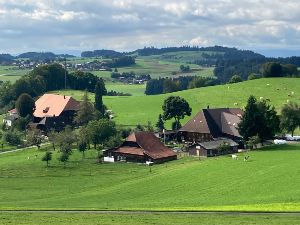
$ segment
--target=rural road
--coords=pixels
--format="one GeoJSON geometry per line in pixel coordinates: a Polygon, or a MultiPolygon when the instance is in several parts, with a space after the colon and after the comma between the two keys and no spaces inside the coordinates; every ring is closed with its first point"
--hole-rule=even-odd
{"type": "Polygon", "coordinates": [[[300,217],[300,212],[268,212],[248,211],[250,212],[242,211],[150,211],[144,210],[138,211],[140,210],[0,210],[0,213],[10,212],[17,213],[77,213],[110,214],[218,214],[239,215],[299,215],[300,217]]]}

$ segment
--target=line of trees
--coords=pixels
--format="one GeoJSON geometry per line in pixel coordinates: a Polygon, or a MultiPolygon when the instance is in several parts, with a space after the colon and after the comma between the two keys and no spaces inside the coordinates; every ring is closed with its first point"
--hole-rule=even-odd
{"type": "Polygon", "coordinates": [[[186,76],[180,76],[182,77],[174,78],[166,78],[152,79],[147,82],[146,87],[145,94],[148,95],[153,95],[165,93],[169,93],[194,88],[204,87],[208,86],[212,86],[218,84],[218,80],[208,77],[186,76]]]}

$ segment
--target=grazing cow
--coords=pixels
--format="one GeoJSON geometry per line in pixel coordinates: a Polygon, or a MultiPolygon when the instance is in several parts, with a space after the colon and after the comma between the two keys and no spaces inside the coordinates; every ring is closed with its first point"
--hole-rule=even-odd
{"type": "Polygon", "coordinates": [[[233,158],[231,159],[238,160],[238,156],[234,154],[230,156],[233,158]]]}
{"type": "Polygon", "coordinates": [[[248,160],[250,156],[248,155],[249,156],[245,156],[244,159],[245,162],[248,161],[248,160]]]}

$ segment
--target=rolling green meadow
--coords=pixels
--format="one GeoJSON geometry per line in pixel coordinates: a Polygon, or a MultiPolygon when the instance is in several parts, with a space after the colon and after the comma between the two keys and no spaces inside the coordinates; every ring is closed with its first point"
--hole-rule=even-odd
{"type": "Polygon", "coordinates": [[[129,163],[101,164],[96,163],[96,151],[88,150],[85,160],[77,150],[73,152],[65,170],[58,160],[58,153],[54,153],[49,169],[41,159],[44,152],[33,149],[0,155],[0,209],[21,209],[52,209],[59,210],[68,209],[95,210],[99,209],[106,210],[191,210],[258,211],[300,211],[300,144],[270,146],[259,150],[249,152],[250,159],[247,163],[242,160],[245,153],[239,153],[239,160],[233,160],[228,156],[217,157],[199,160],[198,158],[186,157],[167,163],[150,167],[140,164],[129,163]]]}
{"type": "Polygon", "coordinates": [[[17,67],[13,66],[0,66],[0,81],[9,81],[13,83],[22,76],[28,73],[29,71],[30,70],[22,69],[18,69],[17,67]]]}
{"type": "MultiPolygon", "coordinates": [[[[250,95],[254,95],[258,100],[262,97],[270,100],[269,103],[274,106],[279,113],[282,106],[289,101],[300,103],[300,93],[299,89],[300,85],[300,79],[296,78],[264,78],[238,83],[215,86],[193,89],[177,92],[167,94],[148,96],[142,94],[142,86],[138,85],[129,85],[109,84],[106,89],[112,89],[116,91],[122,91],[133,94],[133,96],[104,96],[104,103],[108,108],[113,110],[115,116],[114,120],[119,124],[129,126],[135,126],[138,124],[146,125],[149,120],[152,124],[156,123],[159,113],[163,113],[161,108],[164,100],[170,95],[186,98],[192,109],[192,116],[196,114],[200,109],[205,108],[209,105],[211,108],[218,107],[237,107],[244,108],[250,95]],[[290,94],[294,92],[293,96],[290,94]]],[[[77,99],[81,98],[83,94],[81,91],[67,90],[53,92],[56,93],[70,95],[77,99]]],[[[185,123],[190,117],[186,117],[181,123],[185,123]]],[[[90,100],[94,99],[93,94],[90,94],[90,100]]]]}

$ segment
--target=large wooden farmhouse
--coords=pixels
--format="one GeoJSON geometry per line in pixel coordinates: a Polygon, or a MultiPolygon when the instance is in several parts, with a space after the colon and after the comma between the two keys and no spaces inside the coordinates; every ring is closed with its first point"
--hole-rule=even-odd
{"type": "Polygon", "coordinates": [[[104,156],[113,158],[112,162],[113,161],[123,161],[144,163],[146,162],[161,163],[163,162],[177,159],[176,153],[164,145],[152,132],[146,132],[136,132],[129,135],[125,142],[121,146],[117,148],[106,150],[104,156]]]}
{"type": "Polygon", "coordinates": [[[39,98],[35,103],[36,108],[33,114],[34,120],[32,125],[39,129],[46,131],[53,128],[59,130],[63,128],[67,125],[72,124],[74,116],[79,107],[80,102],[76,100],[70,96],[51,94],[45,94],[39,98]]]}
{"type": "Polygon", "coordinates": [[[204,109],[199,112],[180,129],[178,134],[183,141],[188,142],[197,143],[210,141],[219,138],[227,138],[235,140],[239,140],[241,137],[238,131],[237,126],[240,121],[243,114],[242,110],[238,108],[217,108],[213,109],[204,109]]]}

